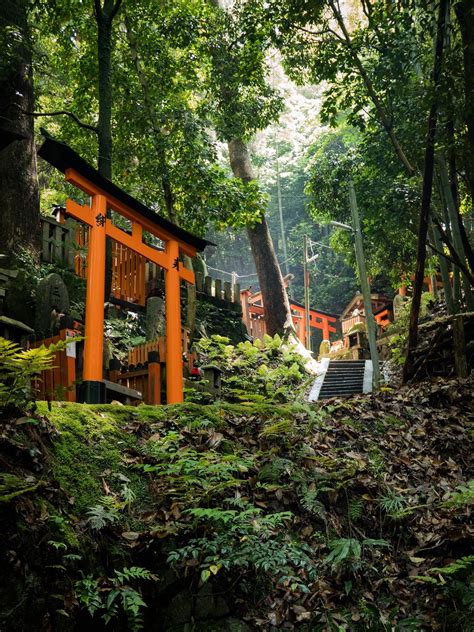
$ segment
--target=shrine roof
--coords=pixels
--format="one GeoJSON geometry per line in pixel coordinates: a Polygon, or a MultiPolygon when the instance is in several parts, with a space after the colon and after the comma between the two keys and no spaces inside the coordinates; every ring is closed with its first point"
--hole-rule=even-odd
{"type": "MultiPolygon", "coordinates": [[[[363,295],[357,292],[353,298],[343,311],[340,316],[340,320],[350,316],[351,311],[360,303],[363,307],[363,295]]],[[[373,302],[377,301],[382,303],[384,306],[380,309],[384,309],[393,302],[393,299],[388,296],[382,295],[383,294],[371,293],[371,301],[373,302]]]]}
{"type": "Polygon", "coordinates": [[[191,233],[177,226],[154,211],[126,192],[110,180],[101,175],[97,170],[66,144],[44,133],[45,139],[38,152],[39,156],[63,173],[68,169],[73,169],[92,183],[131,209],[138,215],[166,231],[178,240],[186,243],[201,251],[208,245],[215,245],[210,242],[191,233]]]}

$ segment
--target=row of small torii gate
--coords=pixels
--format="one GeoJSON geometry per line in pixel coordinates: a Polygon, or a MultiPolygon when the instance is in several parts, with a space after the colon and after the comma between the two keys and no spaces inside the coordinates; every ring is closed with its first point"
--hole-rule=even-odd
{"type": "MultiPolygon", "coordinates": [[[[165,270],[166,343],[165,348],[166,378],[166,400],[169,404],[183,402],[183,349],[181,319],[180,288],[182,280],[193,285],[196,279],[193,271],[184,266],[184,256],[193,257],[211,243],[182,229],[160,216],[105,178],[68,146],[48,136],[38,152],[40,156],[63,173],[67,182],[75,186],[90,198],[90,205],[82,205],[71,199],[66,200],[66,216],[75,220],[87,228],[87,264],[84,269],[86,280],[85,336],[82,379],[79,400],[89,403],[102,403],[106,401],[106,386],[103,379],[104,315],[104,299],[106,279],[106,239],[111,238],[115,248],[122,247],[165,270]],[[108,217],[108,211],[113,211],[128,222],[127,230],[122,230],[108,217]],[[145,231],[160,240],[165,247],[160,250],[144,242],[145,231]]],[[[331,332],[336,334],[337,314],[311,309],[306,317],[304,305],[289,300],[297,337],[306,346],[310,337],[307,327],[321,330],[322,340],[329,341],[331,332]]],[[[243,289],[240,296],[244,323],[251,337],[262,338],[265,332],[264,308],[261,293],[243,289]]],[[[129,270],[128,279],[139,272],[129,270]]]]}

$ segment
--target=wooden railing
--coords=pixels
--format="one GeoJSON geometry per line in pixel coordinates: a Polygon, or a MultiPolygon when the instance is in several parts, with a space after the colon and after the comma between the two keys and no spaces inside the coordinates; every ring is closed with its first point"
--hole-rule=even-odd
{"type": "Polygon", "coordinates": [[[196,290],[205,296],[217,299],[224,302],[239,305],[240,303],[240,284],[225,281],[224,283],[221,279],[214,279],[209,276],[205,276],[201,273],[197,272],[195,276],[196,278],[196,290]]]}
{"type": "MultiPolygon", "coordinates": [[[[54,355],[52,368],[41,372],[37,379],[33,380],[32,388],[34,389],[36,398],[42,400],[59,400],[72,402],[76,401],[76,359],[69,348],[63,351],[57,351],[54,355]]],[[[51,344],[55,344],[62,340],[66,340],[68,336],[68,330],[64,329],[55,336],[41,340],[28,343],[29,348],[37,348],[43,345],[48,348],[51,344]]]]}
{"type": "Polygon", "coordinates": [[[361,324],[365,326],[366,320],[364,315],[360,314],[360,315],[353,316],[342,320],[342,333],[344,334],[348,332],[356,325],[361,324]]]}
{"type": "Polygon", "coordinates": [[[146,301],[145,288],[146,259],[142,256],[119,243],[112,240],[112,283],[111,292],[117,298],[132,303],[144,306],[146,301]]]}
{"type": "Polygon", "coordinates": [[[136,391],[141,395],[141,399],[135,399],[132,403],[137,404],[141,401],[150,405],[159,405],[161,402],[161,387],[164,386],[164,364],[159,361],[157,352],[150,352],[145,363],[136,365],[123,366],[113,365],[108,372],[108,379],[113,382],[118,384],[123,387],[136,391]]]}
{"type": "Polygon", "coordinates": [[[149,353],[157,351],[160,361],[165,362],[165,337],[161,337],[154,341],[150,341],[134,347],[128,352],[127,362],[129,366],[135,366],[139,364],[143,364],[148,361],[149,353]]]}

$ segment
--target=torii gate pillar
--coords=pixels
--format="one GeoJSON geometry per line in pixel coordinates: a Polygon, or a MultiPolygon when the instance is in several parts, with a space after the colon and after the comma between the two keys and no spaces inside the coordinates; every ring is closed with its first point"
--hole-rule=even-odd
{"type": "Polygon", "coordinates": [[[166,329],[166,379],[167,403],[181,403],[183,399],[183,362],[182,355],[181,320],[179,258],[179,246],[177,241],[169,239],[166,243],[166,253],[171,264],[165,274],[165,289],[166,329]]]}
{"type": "Polygon", "coordinates": [[[83,383],[80,389],[80,399],[89,403],[105,403],[105,385],[103,381],[103,352],[104,330],[104,303],[106,256],[106,221],[107,201],[104,195],[97,194],[92,197],[92,217],[96,219],[90,228],[87,269],[86,304],[85,321],[85,340],[83,375],[83,383]]]}

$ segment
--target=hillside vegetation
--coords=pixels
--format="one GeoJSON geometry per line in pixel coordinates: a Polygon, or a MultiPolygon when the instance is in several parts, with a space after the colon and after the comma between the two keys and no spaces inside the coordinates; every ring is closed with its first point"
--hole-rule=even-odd
{"type": "Polygon", "coordinates": [[[40,404],[34,414],[4,420],[1,445],[0,523],[5,545],[1,549],[0,627],[7,630],[177,630],[472,630],[474,623],[472,524],[470,510],[474,496],[471,449],[474,383],[470,380],[434,382],[400,390],[311,406],[301,404],[227,403],[154,407],[91,406],[59,403],[40,404]]]}

